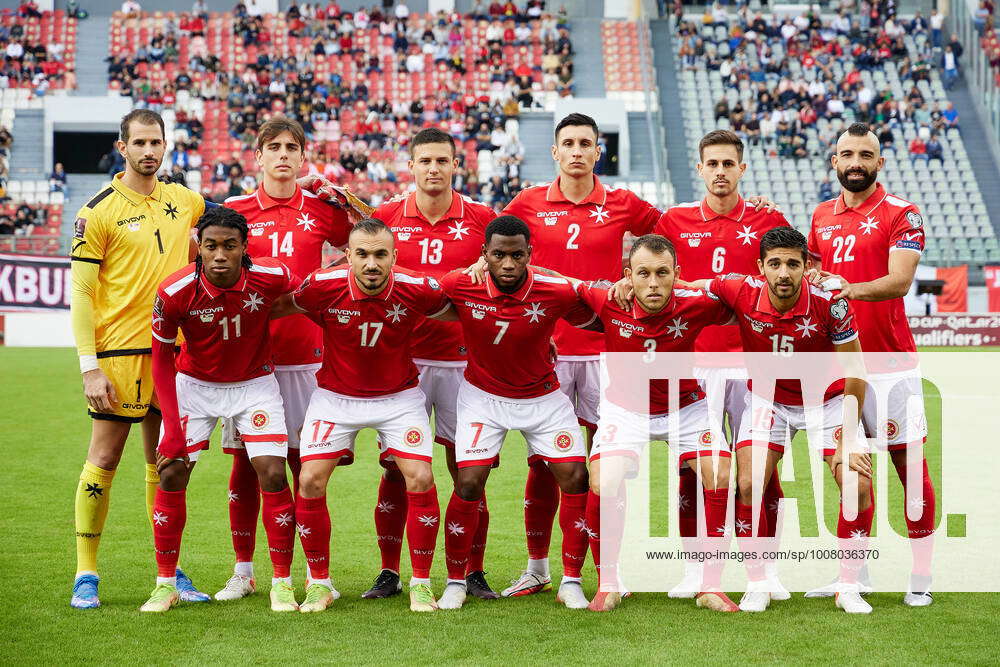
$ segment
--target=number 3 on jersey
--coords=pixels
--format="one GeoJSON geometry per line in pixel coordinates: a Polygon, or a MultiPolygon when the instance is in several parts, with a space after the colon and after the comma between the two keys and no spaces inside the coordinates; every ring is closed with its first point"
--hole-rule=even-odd
{"type": "Polygon", "coordinates": [[[288,257],[292,256],[294,252],[293,235],[291,231],[285,232],[279,243],[279,232],[274,232],[267,237],[272,242],[272,257],[278,258],[279,254],[283,254],[288,257]]]}

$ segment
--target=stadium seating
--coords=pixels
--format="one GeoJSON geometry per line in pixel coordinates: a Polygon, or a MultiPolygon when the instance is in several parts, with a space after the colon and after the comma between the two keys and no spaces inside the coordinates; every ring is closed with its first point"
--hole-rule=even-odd
{"type": "MultiPolygon", "coordinates": [[[[920,129],[915,121],[902,119],[889,123],[895,138],[895,150],[885,150],[886,164],[881,179],[889,191],[918,204],[924,212],[927,246],[923,262],[934,266],[957,263],[980,264],[1000,261],[1000,249],[975,178],[954,178],[955,174],[973,173],[958,127],[940,131],[943,160],[911,159],[907,148],[920,129]]],[[[828,160],[833,140],[856,116],[849,104],[840,119],[820,117],[802,130],[808,155],[799,159],[779,155],[776,143],[763,142],[748,145],[745,159],[749,166],[742,184],[742,192],[769,195],[784,206],[791,223],[802,231],[809,228],[811,211],[819,201],[818,191],[823,180],[829,178],[836,196],[840,189],[828,160]]],[[[731,109],[739,103],[748,111],[756,103],[749,80],[745,76],[735,88],[724,80],[719,70],[706,67],[710,59],[729,60],[735,69],[760,65],[757,49],[740,46],[733,51],[729,26],[702,24],[700,15],[686,24],[705,45],[704,55],[682,54],[685,39],[675,39],[685,128],[689,155],[696,162],[698,141],[706,132],[718,128],[730,128],[730,119],[724,116],[716,120],[715,106],[723,97],[731,109]]],[[[859,69],[860,81],[880,95],[887,90],[895,101],[904,100],[914,83],[899,76],[900,59],[885,58],[881,67],[859,69]]],[[[937,70],[931,68],[928,79],[915,82],[927,104],[938,103],[943,108],[948,99],[937,70]]],[[[831,59],[829,65],[836,82],[857,68],[850,53],[831,59]]],[[[906,34],[903,39],[910,61],[916,62],[926,46],[926,36],[906,34]]],[[[803,67],[798,57],[788,59],[789,77],[813,82],[817,70],[803,67]]],[[[775,63],[781,60],[787,49],[781,38],[768,39],[775,63]]],[[[779,77],[773,73],[766,74],[767,87],[774,89],[779,77]]],[[[692,180],[696,193],[704,189],[696,175],[692,180]]]]}
{"type": "MultiPolygon", "coordinates": [[[[652,55],[649,49],[648,29],[645,36],[639,34],[640,26],[635,21],[613,20],[602,21],[602,47],[606,93],[609,98],[623,100],[627,111],[645,111],[647,107],[646,93],[647,85],[643,81],[655,82],[655,76],[652,71],[652,55]],[[640,54],[641,48],[646,50],[645,60],[640,54]],[[642,68],[646,67],[645,78],[642,68]]],[[[655,94],[649,97],[654,105],[658,102],[655,94]]]]}
{"type": "MultiPolygon", "coordinates": [[[[19,67],[16,62],[7,62],[0,70],[0,76],[5,77],[7,90],[22,89],[26,92],[39,89],[38,81],[33,81],[36,66],[40,68],[47,82],[43,89],[62,89],[75,87],[77,19],[68,17],[63,10],[45,11],[41,18],[19,17],[13,10],[3,10],[0,14],[0,31],[24,47],[25,56],[19,67]],[[47,47],[55,42],[63,46],[61,60],[48,56],[32,65],[29,55],[37,46],[47,47]],[[16,40],[11,34],[15,27],[24,34],[16,40]]],[[[24,105],[18,108],[26,108],[30,96],[17,97],[17,101],[24,105]]],[[[6,41],[0,40],[6,48],[6,41]]]]}
{"type": "Polygon", "coordinates": [[[14,219],[17,209],[24,204],[31,206],[38,222],[28,234],[20,230],[18,234],[0,235],[0,252],[16,252],[36,254],[60,254],[63,250],[63,244],[60,236],[64,204],[64,195],[58,192],[50,193],[50,184],[46,179],[37,181],[11,181],[6,184],[6,196],[10,198],[0,204],[0,220],[14,219]]]}
{"type": "MultiPolygon", "coordinates": [[[[275,73],[277,57],[294,54],[308,63],[315,80],[328,88],[324,113],[302,119],[310,136],[313,162],[321,167],[340,160],[344,152],[361,152],[366,163],[376,162],[375,172],[392,174],[381,183],[372,183],[372,173],[339,173],[340,181],[356,187],[360,194],[378,200],[397,193],[408,177],[400,152],[412,131],[426,125],[439,125],[464,138],[461,154],[468,182],[483,184],[499,173],[507,185],[512,179],[508,158],[463,129],[463,115],[485,102],[491,132],[501,125],[508,136],[517,136],[516,112],[499,113],[500,104],[519,92],[506,80],[511,73],[526,77],[535,106],[552,106],[559,93],[543,86],[543,58],[552,47],[540,41],[539,21],[530,21],[531,37],[527,44],[501,46],[502,59],[489,60],[486,32],[490,22],[464,17],[458,24],[463,39],[450,53],[462,61],[457,67],[426,52],[422,55],[423,72],[406,72],[405,55],[394,50],[394,38],[373,26],[351,32],[351,53],[327,53],[299,29],[293,30],[286,14],[263,16],[262,26],[268,43],[246,45],[238,32],[238,19],[231,14],[210,14],[202,38],[177,29],[178,15],[159,12],[136,19],[115,15],[110,26],[111,56],[126,58],[125,70],[112,77],[108,87],[156,109],[161,104],[171,138],[177,111],[198,119],[203,127],[197,140],[183,133],[176,139],[196,143],[202,167],[187,172],[187,185],[218,195],[225,184],[212,183],[213,166],[237,153],[244,168],[252,174],[257,170],[252,157],[252,136],[236,137],[227,114],[241,110],[246,96],[203,93],[218,76],[235,77],[272,101],[268,113],[283,110],[288,97],[267,92],[269,80],[286,77],[275,73]],[[147,47],[157,35],[176,34],[177,56],[176,62],[151,62],[147,47]],[[406,111],[412,101],[440,101],[442,90],[452,93],[453,100],[412,118],[406,111]],[[218,64],[190,66],[192,57],[207,53],[218,55],[218,64]],[[338,81],[365,85],[364,94],[337,92],[338,81]],[[378,58],[378,69],[370,68],[361,54],[378,58]],[[372,108],[383,99],[394,113],[372,108]],[[182,74],[192,81],[170,89],[182,74]],[[164,97],[176,93],[176,103],[163,105],[164,97]],[[260,72],[260,78],[245,74],[253,68],[260,72]],[[216,68],[219,74],[202,70],[216,68]]],[[[435,20],[441,17],[411,15],[410,23],[435,20]]]]}

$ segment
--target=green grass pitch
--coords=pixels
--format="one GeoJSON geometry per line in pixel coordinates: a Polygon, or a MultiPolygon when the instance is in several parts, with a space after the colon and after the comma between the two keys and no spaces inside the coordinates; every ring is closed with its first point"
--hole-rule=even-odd
{"type": "MultiPolygon", "coordinates": [[[[75,611],[68,606],[75,561],[72,497],[90,434],[73,351],[65,349],[0,349],[2,420],[6,454],[0,479],[0,663],[11,664],[147,663],[152,664],[342,663],[581,664],[585,663],[740,662],[982,663],[995,661],[1000,594],[937,594],[931,608],[906,609],[899,593],[870,596],[875,612],[867,617],[849,617],[827,600],[794,599],[774,604],[766,614],[718,614],[695,609],[691,600],[668,600],[665,594],[639,594],[611,615],[571,612],[555,602],[553,593],[489,603],[472,600],[462,612],[409,613],[404,595],[383,602],[359,599],[379,567],[372,518],[379,471],[370,437],[359,447],[359,462],[334,474],[329,491],[333,528],[332,575],[343,597],[322,615],[272,614],[265,592],[235,603],[183,604],[165,615],[140,615],[137,610],[151,590],[155,573],[149,524],[145,516],[141,445],[135,428],[113,487],[111,509],[100,554],[102,609],[75,611]]],[[[225,504],[229,458],[215,448],[203,457],[189,490],[189,515],[181,563],[202,590],[214,593],[230,575],[232,555],[225,504]]],[[[504,452],[504,464],[490,479],[491,532],[487,560],[490,581],[498,589],[521,570],[525,557],[521,501],[525,474],[523,440],[512,435],[504,452]]],[[[258,536],[257,571],[266,592],[270,570],[262,530],[258,536]]],[[[443,513],[451,488],[442,458],[434,464],[443,513]]],[[[439,595],[444,578],[442,535],[434,567],[435,590],[439,595]]],[[[298,550],[293,571],[301,595],[303,560],[298,550]]],[[[593,568],[588,564],[586,590],[592,595],[595,585],[593,568]]],[[[927,453],[935,470],[939,451],[932,446],[927,453]]],[[[936,428],[932,396],[928,396],[932,432],[936,428]]],[[[797,485],[787,484],[786,494],[795,495],[797,485]]],[[[561,572],[557,557],[553,559],[554,574],[561,572]]],[[[901,501],[890,499],[898,514],[901,501]]]]}

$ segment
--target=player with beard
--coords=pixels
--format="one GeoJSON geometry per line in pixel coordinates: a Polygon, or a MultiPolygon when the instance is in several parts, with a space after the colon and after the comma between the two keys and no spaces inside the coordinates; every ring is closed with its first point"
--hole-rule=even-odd
{"type": "MultiPolygon", "coordinates": [[[[408,166],[414,178],[415,192],[397,197],[377,208],[373,216],[385,222],[396,237],[397,265],[440,280],[447,272],[468,266],[481,256],[481,247],[486,225],[497,216],[491,208],[461,195],[451,187],[457,163],[455,143],[450,135],[436,128],[427,128],[417,133],[411,142],[408,166]]],[[[454,445],[457,394],[467,362],[466,346],[459,323],[427,319],[415,331],[412,352],[420,377],[420,386],[426,398],[427,413],[434,413],[435,441],[443,446],[449,471],[454,479],[456,471],[454,445]]],[[[382,598],[397,594],[401,589],[399,566],[407,509],[406,482],[395,464],[386,461],[374,513],[382,569],[371,588],[362,594],[362,598],[382,598]]],[[[489,512],[485,495],[481,503],[477,533],[473,541],[466,579],[469,594],[482,599],[498,598],[485,580],[484,559],[489,522],[489,512]]]]}
{"type": "MultiPolygon", "coordinates": [[[[90,445],[75,497],[77,571],[71,603],[74,608],[97,608],[100,604],[98,594],[97,553],[109,507],[111,486],[132,424],[141,424],[146,463],[145,472],[147,513],[150,517],[159,480],[155,452],[161,421],[154,394],[149,319],[158,284],[190,260],[190,230],[208,206],[215,206],[181,185],[158,182],[156,175],[165,153],[164,122],[157,112],[136,109],[123,117],[116,147],[125,159],[125,172],[117,174],[77,214],[71,252],[72,276],[71,319],[92,426],[90,445]]],[[[207,601],[209,596],[196,590],[179,568],[175,580],[183,601],[207,601]]]]}
{"type": "MultiPolygon", "coordinates": [[[[736,134],[727,130],[715,130],[706,134],[699,143],[699,161],[696,168],[705,185],[706,196],[700,201],[679,204],[667,210],[659,219],[654,231],[671,240],[676,250],[678,265],[684,267],[684,280],[706,279],[732,272],[756,274],[759,240],[768,230],[789,224],[781,212],[749,202],[740,195],[739,184],[747,166],[743,161],[744,144],[736,134]]],[[[708,326],[697,339],[695,344],[699,365],[696,372],[707,392],[711,412],[719,427],[728,419],[730,443],[735,444],[747,392],[745,368],[713,365],[712,352],[739,352],[742,348],[738,326],[708,326]]],[[[694,538],[697,525],[695,503],[689,502],[697,491],[697,481],[692,469],[682,466],[679,485],[680,533],[684,538],[694,538]]],[[[695,561],[685,561],[685,576],[669,593],[670,597],[692,598],[701,591],[701,565],[695,561]]],[[[769,528],[776,528],[778,501],[783,496],[778,475],[772,475],[764,495],[769,528]]],[[[769,560],[767,569],[774,599],[787,599],[791,596],[778,580],[776,564],[769,560]]]]}
{"type": "MultiPolygon", "coordinates": [[[[931,562],[936,505],[934,488],[922,450],[927,433],[920,374],[917,369],[916,346],[905,315],[903,297],[910,289],[924,246],[925,237],[922,217],[916,205],[887,192],[877,179],[885,161],[876,135],[863,123],[854,123],[839,137],[831,163],[844,189],[839,196],[820,204],[814,211],[808,245],[814,260],[822,267],[812,281],[840,289],[838,298],[849,300],[856,312],[862,347],[867,352],[881,353],[878,362],[868,361],[869,383],[874,391],[867,394],[863,417],[868,437],[884,437],[904,493],[905,516],[913,557],[913,567],[904,603],[909,606],[931,605],[931,562]],[[887,415],[877,414],[877,401],[887,401],[887,415]]],[[[808,593],[807,597],[834,595],[839,588],[839,581],[808,593]]]]}

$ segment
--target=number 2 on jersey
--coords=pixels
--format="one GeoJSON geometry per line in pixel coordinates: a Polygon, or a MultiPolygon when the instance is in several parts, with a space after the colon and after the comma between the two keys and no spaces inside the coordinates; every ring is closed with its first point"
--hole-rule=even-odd
{"type": "Polygon", "coordinates": [[[579,249],[579,245],[576,242],[581,230],[579,224],[575,223],[568,224],[567,230],[569,237],[565,248],[574,250],[579,249]]]}

